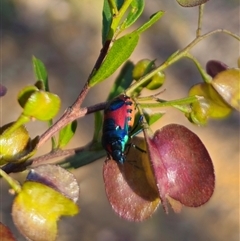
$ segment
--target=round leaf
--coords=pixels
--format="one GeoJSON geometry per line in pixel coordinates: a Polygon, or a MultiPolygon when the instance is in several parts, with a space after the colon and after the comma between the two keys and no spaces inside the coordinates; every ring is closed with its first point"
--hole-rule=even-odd
{"type": "MultiPolygon", "coordinates": [[[[117,214],[123,218],[132,221],[141,221],[146,219],[150,217],[154,212],[158,206],[160,201],[150,168],[148,168],[146,163],[148,160],[147,154],[140,151],[133,147],[130,147],[130,150],[127,156],[127,161],[123,164],[119,164],[115,161],[111,159],[105,161],[103,169],[103,174],[105,186],[106,193],[109,201],[112,207],[117,214]]],[[[144,141],[142,140],[136,142],[136,139],[134,137],[134,143],[140,147],[144,147],[143,145],[144,141]]]]}
{"type": "Polygon", "coordinates": [[[27,238],[33,241],[55,241],[57,234],[57,222],[61,215],[65,215],[72,216],[78,214],[78,208],[76,204],[71,200],[65,197],[53,189],[47,186],[40,183],[28,181],[23,184],[22,190],[16,197],[13,204],[12,211],[13,220],[16,226],[23,235],[27,238]]]}
{"type": "Polygon", "coordinates": [[[7,227],[0,222],[0,235],[1,241],[16,241],[16,240],[11,232],[8,227],[7,227]]]}
{"type": "Polygon", "coordinates": [[[185,127],[177,124],[170,124],[157,131],[152,137],[148,135],[147,130],[144,130],[148,148],[149,155],[151,160],[151,164],[155,179],[163,206],[166,212],[167,210],[167,199],[170,198],[175,200],[186,206],[193,207],[199,206],[207,202],[213,194],[215,181],[214,171],[212,161],[205,147],[198,136],[185,127]]]}
{"type": "Polygon", "coordinates": [[[38,182],[39,182],[53,188],[54,189],[75,202],[77,202],[77,201],[79,197],[79,187],[77,182],[76,179],[73,174],[59,166],[55,165],[47,164],[48,165],[43,165],[33,168],[29,173],[27,177],[27,180],[38,182]]]}
{"type": "Polygon", "coordinates": [[[0,97],[4,96],[7,92],[7,88],[4,86],[0,84],[0,97]]]}
{"type": "Polygon", "coordinates": [[[237,69],[228,69],[217,74],[211,83],[213,87],[221,96],[228,104],[237,110],[240,111],[240,69],[235,68],[237,69]]]}
{"type": "Polygon", "coordinates": [[[207,62],[206,66],[206,70],[209,75],[213,78],[219,73],[227,69],[228,67],[227,65],[220,61],[216,60],[211,60],[207,62]]]}

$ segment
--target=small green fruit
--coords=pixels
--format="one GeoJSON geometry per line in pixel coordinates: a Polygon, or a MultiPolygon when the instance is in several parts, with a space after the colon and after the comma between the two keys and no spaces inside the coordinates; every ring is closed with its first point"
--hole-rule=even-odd
{"type": "Polygon", "coordinates": [[[154,69],[155,65],[154,66],[154,61],[152,61],[148,59],[143,59],[138,62],[137,63],[134,68],[133,71],[132,75],[133,79],[138,80],[146,74],[150,72],[150,71],[154,69]]]}
{"type": "Polygon", "coordinates": [[[198,102],[193,103],[192,106],[192,111],[188,117],[189,120],[194,123],[198,125],[203,126],[207,124],[208,118],[209,118],[211,109],[210,110],[210,105],[207,100],[203,98],[203,99],[198,102]]]}
{"type": "Polygon", "coordinates": [[[24,107],[24,112],[23,110],[24,115],[32,117],[42,121],[46,121],[51,119],[58,113],[60,106],[60,98],[56,95],[52,93],[43,91],[35,91],[29,98],[24,107]]]}
{"type": "Polygon", "coordinates": [[[17,161],[22,157],[26,155],[26,154],[29,150],[29,144],[30,138],[28,133],[25,127],[21,126],[16,129],[12,131],[9,131],[9,130],[13,124],[14,123],[10,123],[0,128],[0,165],[2,165],[8,162],[12,162],[17,161]]]}
{"type": "Polygon", "coordinates": [[[46,91],[40,90],[35,86],[27,86],[20,91],[18,95],[18,101],[20,105],[23,109],[23,114],[28,117],[38,119],[36,120],[45,121],[52,119],[58,112],[60,108],[61,102],[59,97],[55,94],[46,91]]]}
{"type": "Polygon", "coordinates": [[[147,89],[151,90],[155,90],[162,86],[165,80],[165,74],[162,72],[160,71],[156,73],[151,79],[151,80],[146,87],[147,89]]]}
{"type": "Polygon", "coordinates": [[[199,115],[205,115],[205,118],[213,118],[220,119],[228,116],[232,111],[232,109],[230,105],[229,106],[214,88],[213,88],[211,84],[203,83],[192,86],[189,92],[189,96],[194,96],[194,95],[205,98],[204,99],[204,101],[200,100],[199,101],[192,104],[192,109],[195,114],[198,115],[197,112],[198,112],[202,113],[199,115]]]}

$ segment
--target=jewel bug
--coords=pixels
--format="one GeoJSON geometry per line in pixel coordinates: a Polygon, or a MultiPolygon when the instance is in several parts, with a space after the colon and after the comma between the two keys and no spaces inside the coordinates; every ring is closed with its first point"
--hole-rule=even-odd
{"type": "Polygon", "coordinates": [[[134,123],[135,115],[135,108],[133,100],[127,96],[122,94],[111,101],[107,106],[104,111],[104,118],[102,134],[102,147],[106,150],[109,157],[122,164],[125,162],[125,149],[127,144],[129,140],[129,136],[134,123]]]}

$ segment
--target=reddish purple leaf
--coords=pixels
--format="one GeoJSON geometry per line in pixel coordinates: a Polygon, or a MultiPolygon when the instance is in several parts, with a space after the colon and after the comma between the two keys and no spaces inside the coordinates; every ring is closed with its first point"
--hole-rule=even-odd
{"type": "Polygon", "coordinates": [[[215,178],[213,166],[211,159],[205,147],[198,136],[185,127],[177,124],[170,124],[157,131],[151,139],[145,131],[149,154],[152,164],[153,171],[164,210],[167,212],[167,202],[168,196],[178,201],[186,206],[193,207],[199,206],[207,202],[213,194],[215,182],[215,178]]]}
{"type": "Polygon", "coordinates": [[[77,201],[79,197],[79,186],[76,179],[73,174],[68,171],[57,165],[49,164],[45,164],[47,165],[42,165],[31,169],[27,177],[27,180],[39,182],[51,187],[65,196],[69,198],[75,202],[77,202],[77,201]]]}
{"type": "Polygon", "coordinates": [[[10,232],[9,228],[4,225],[0,222],[0,240],[3,241],[16,241],[16,240],[13,235],[11,231],[10,232]]]}
{"type": "Polygon", "coordinates": [[[7,88],[4,86],[0,84],[0,97],[4,96],[7,92],[7,88]]]}
{"type": "Polygon", "coordinates": [[[216,60],[211,60],[207,62],[206,66],[206,70],[209,75],[213,78],[219,73],[229,68],[228,67],[225,63],[224,63],[220,61],[216,60]]]}
{"type": "Polygon", "coordinates": [[[129,152],[127,156],[128,161],[123,164],[117,164],[117,162],[113,160],[106,160],[104,164],[103,171],[103,175],[105,184],[105,188],[108,199],[112,207],[118,215],[125,219],[132,221],[142,221],[152,216],[152,215],[158,206],[160,201],[156,186],[151,182],[151,178],[149,173],[146,166],[143,167],[142,161],[146,162],[147,154],[142,152],[132,147],[129,152]]]}

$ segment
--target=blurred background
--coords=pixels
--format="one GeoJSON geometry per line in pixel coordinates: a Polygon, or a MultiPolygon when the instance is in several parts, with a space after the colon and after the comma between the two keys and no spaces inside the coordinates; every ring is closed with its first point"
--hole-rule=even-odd
{"type": "MultiPolygon", "coordinates": [[[[227,120],[211,121],[207,127],[200,128],[190,124],[184,116],[176,111],[167,108],[167,114],[152,128],[157,129],[169,123],[178,123],[183,124],[196,133],[206,146],[214,163],[216,178],[216,188],[213,196],[209,202],[200,208],[184,208],[180,214],[171,213],[166,215],[160,206],[151,219],[141,223],[133,223],[120,219],[111,208],[106,198],[102,175],[102,167],[104,158],[84,167],[74,171],[80,185],[80,197],[79,204],[81,208],[80,214],[73,218],[62,218],[60,225],[58,241],[146,241],[239,241],[239,113],[233,113],[227,120]]],[[[101,47],[101,17],[102,1],[94,0],[1,0],[1,83],[9,89],[6,96],[0,99],[1,116],[0,121],[1,126],[17,118],[21,110],[17,102],[16,97],[20,89],[27,85],[35,82],[31,61],[33,55],[42,60],[45,64],[48,70],[51,91],[59,95],[62,100],[62,106],[60,114],[75,100],[86,80],[95,62],[101,47]]],[[[160,21],[142,35],[139,45],[131,58],[134,63],[143,58],[156,59],[156,64],[159,64],[175,51],[184,47],[194,38],[197,24],[198,8],[182,8],[175,1],[161,0],[147,0],[143,16],[133,27],[137,27],[158,10],[166,10],[165,15],[160,21]]],[[[239,54],[239,42],[224,34],[216,34],[197,45],[192,52],[204,67],[209,59],[221,60],[230,66],[236,67],[239,54]]],[[[219,0],[206,3],[203,25],[204,32],[219,28],[225,28],[239,35],[239,17],[240,9],[238,0],[219,0]]],[[[200,75],[193,64],[188,60],[182,60],[166,70],[167,80],[164,86],[166,90],[161,97],[170,100],[186,96],[190,86],[201,81],[200,75]]],[[[12,222],[11,215],[11,203],[13,198],[8,192],[8,186],[0,179],[0,214],[1,222],[10,227],[18,241],[26,240],[18,233],[12,222]]],[[[69,145],[70,148],[81,146],[91,140],[93,129],[93,116],[90,115],[78,121],[78,130],[76,135],[69,145]]],[[[105,100],[114,76],[103,83],[92,89],[85,100],[84,105],[89,106],[105,100]]],[[[26,125],[32,137],[43,133],[47,128],[46,123],[36,123],[26,125]]],[[[51,146],[47,144],[37,152],[39,156],[48,151],[51,146]]]]}

